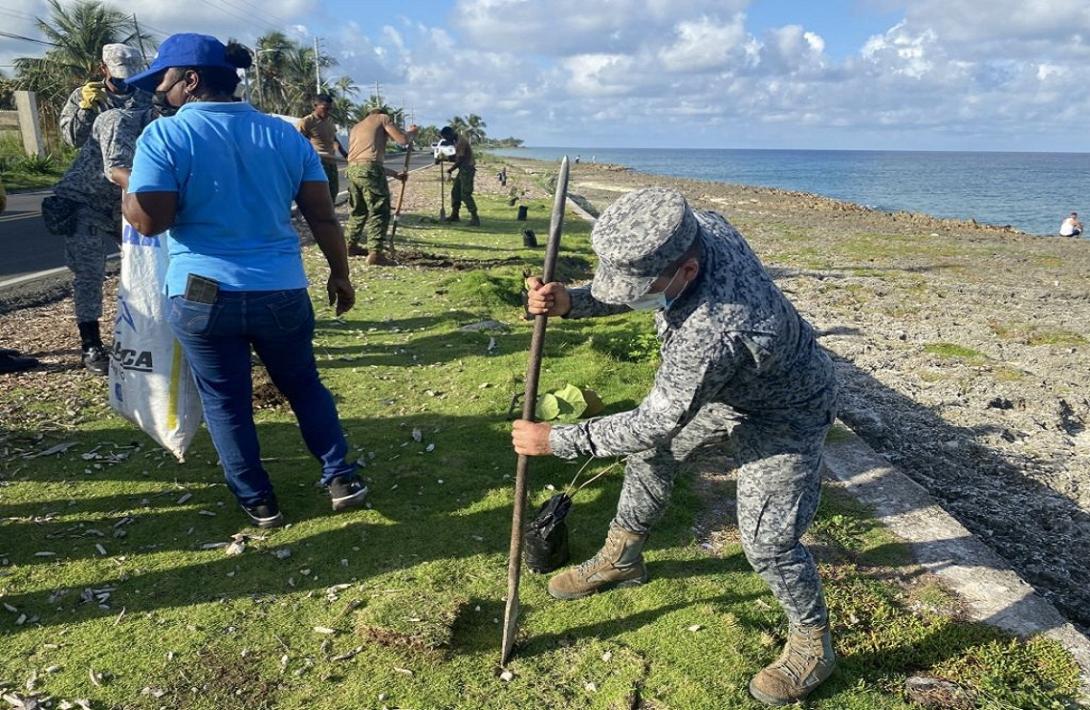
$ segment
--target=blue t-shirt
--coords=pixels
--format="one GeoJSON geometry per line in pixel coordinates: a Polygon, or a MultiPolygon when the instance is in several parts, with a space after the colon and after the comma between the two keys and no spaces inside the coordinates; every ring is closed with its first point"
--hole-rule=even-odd
{"type": "Polygon", "coordinates": [[[260,113],[246,102],[193,102],[185,105],[173,116],[152,122],[143,132],[137,143],[129,186],[129,192],[178,192],[176,221],[167,234],[170,258],[166,287],[168,295],[183,294],[188,273],[197,274],[218,281],[224,290],[260,291],[305,288],[307,284],[300,253],[299,238],[291,223],[291,205],[303,181],[327,182],[320,160],[308,141],[289,122],[260,113]]]}

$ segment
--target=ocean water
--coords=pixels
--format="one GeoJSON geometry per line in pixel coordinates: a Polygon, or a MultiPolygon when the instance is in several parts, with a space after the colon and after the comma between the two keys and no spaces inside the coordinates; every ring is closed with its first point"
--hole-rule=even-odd
{"type": "Polygon", "coordinates": [[[824,195],[885,211],[902,210],[1008,226],[1034,234],[1057,235],[1061,221],[1071,212],[1077,211],[1085,225],[1090,225],[1090,154],[1044,153],[706,149],[609,149],[542,147],[493,151],[497,154],[558,161],[561,156],[621,164],[649,173],[704,180],[781,188],[824,195]]]}

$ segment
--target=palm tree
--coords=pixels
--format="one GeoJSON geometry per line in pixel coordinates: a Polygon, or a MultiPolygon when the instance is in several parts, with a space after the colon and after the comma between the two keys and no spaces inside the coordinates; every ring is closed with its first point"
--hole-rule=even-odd
{"type": "Polygon", "coordinates": [[[359,92],[360,88],[349,75],[343,75],[332,85],[331,92],[338,96],[342,96],[349,98],[356,96],[359,92]]]}
{"type": "Polygon", "coordinates": [[[466,133],[468,125],[465,119],[461,116],[455,115],[449,121],[449,126],[459,135],[466,133]]]}
{"type": "MultiPolygon", "coordinates": [[[[311,110],[312,101],[319,88],[316,84],[315,54],[313,49],[291,40],[281,32],[271,32],[257,39],[255,54],[260,76],[258,94],[259,103],[263,109],[290,115],[303,115],[311,110]]],[[[318,67],[323,69],[335,66],[336,61],[331,55],[319,54],[317,58],[318,67]]],[[[336,95],[336,86],[323,82],[320,89],[336,95]]],[[[344,87],[355,89],[350,77],[344,87]]]]}
{"type": "Polygon", "coordinates": [[[61,5],[60,0],[48,0],[51,18],[47,19],[38,17],[35,21],[40,31],[56,48],[46,53],[49,61],[70,70],[80,78],[96,75],[101,64],[101,51],[104,44],[117,42],[128,43],[151,37],[138,37],[131,16],[95,0],[78,0],[67,7],[61,5]]]}
{"type": "Polygon", "coordinates": [[[353,122],[356,106],[352,99],[360,91],[359,87],[350,76],[345,75],[340,77],[329,88],[329,92],[333,99],[332,114],[336,123],[343,126],[353,122]]]}
{"type": "Polygon", "coordinates": [[[258,38],[255,46],[254,59],[256,84],[255,88],[258,106],[262,109],[285,114],[287,102],[284,87],[285,57],[294,44],[283,32],[270,32],[258,38]]]}
{"type": "Polygon", "coordinates": [[[427,125],[420,128],[415,141],[418,145],[425,146],[429,146],[435,143],[440,139],[439,128],[433,125],[427,125]]]}
{"type": "Polygon", "coordinates": [[[466,120],[466,135],[469,142],[474,144],[482,142],[486,136],[485,130],[486,124],[479,115],[471,113],[466,120]]]}

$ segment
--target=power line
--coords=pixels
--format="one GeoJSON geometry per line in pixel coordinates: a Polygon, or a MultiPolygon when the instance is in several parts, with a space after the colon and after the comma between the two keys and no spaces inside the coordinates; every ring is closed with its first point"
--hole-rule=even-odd
{"type": "Polygon", "coordinates": [[[22,19],[26,19],[36,21],[38,18],[29,14],[18,11],[5,8],[0,8],[0,12],[14,17],[18,17],[22,19]]]}
{"type": "Polygon", "coordinates": [[[247,23],[252,23],[255,18],[236,13],[225,5],[215,4],[209,0],[199,0],[204,4],[236,20],[240,20],[247,23]]]}
{"type": "MultiPolygon", "coordinates": [[[[254,24],[255,17],[248,10],[229,4],[224,0],[214,3],[210,0],[199,0],[204,4],[217,10],[234,19],[240,20],[244,22],[248,25],[254,24]]],[[[267,21],[259,24],[267,31],[271,30],[274,31],[281,29],[267,21]]],[[[268,14],[261,11],[266,15],[268,14]]]]}
{"type": "Polygon", "coordinates": [[[248,0],[223,0],[225,3],[245,12],[256,12],[281,24],[287,26],[298,23],[293,23],[284,18],[269,12],[266,8],[248,0]]]}
{"type": "Polygon", "coordinates": [[[61,46],[55,43],[11,33],[0,31],[0,36],[7,37],[7,38],[21,40],[54,47],[58,47],[61,46]]]}

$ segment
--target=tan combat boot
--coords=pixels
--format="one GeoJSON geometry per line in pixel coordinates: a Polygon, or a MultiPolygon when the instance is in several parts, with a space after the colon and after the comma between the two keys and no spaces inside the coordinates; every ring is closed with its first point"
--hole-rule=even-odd
{"type": "Polygon", "coordinates": [[[779,706],[795,703],[808,695],[830,676],[835,666],[836,660],[832,647],[829,625],[820,626],[800,626],[792,628],[781,656],[773,663],[765,668],[752,679],[749,686],[749,692],[756,699],[768,705],[779,706]]]}
{"type": "Polygon", "coordinates": [[[365,261],[366,264],[372,266],[395,266],[396,262],[391,259],[381,252],[375,251],[371,251],[368,255],[365,261]]]}
{"type": "Polygon", "coordinates": [[[557,599],[570,600],[585,597],[604,589],[616,586],[633,586],[647,582],[648,576],[642,556],[642,550],[647,538],[647,534],[636,534],[611,525],[605,544],[592,558],[577,566],[555,576],[551,579],[548,588],[550,595],[557,599]]]}

